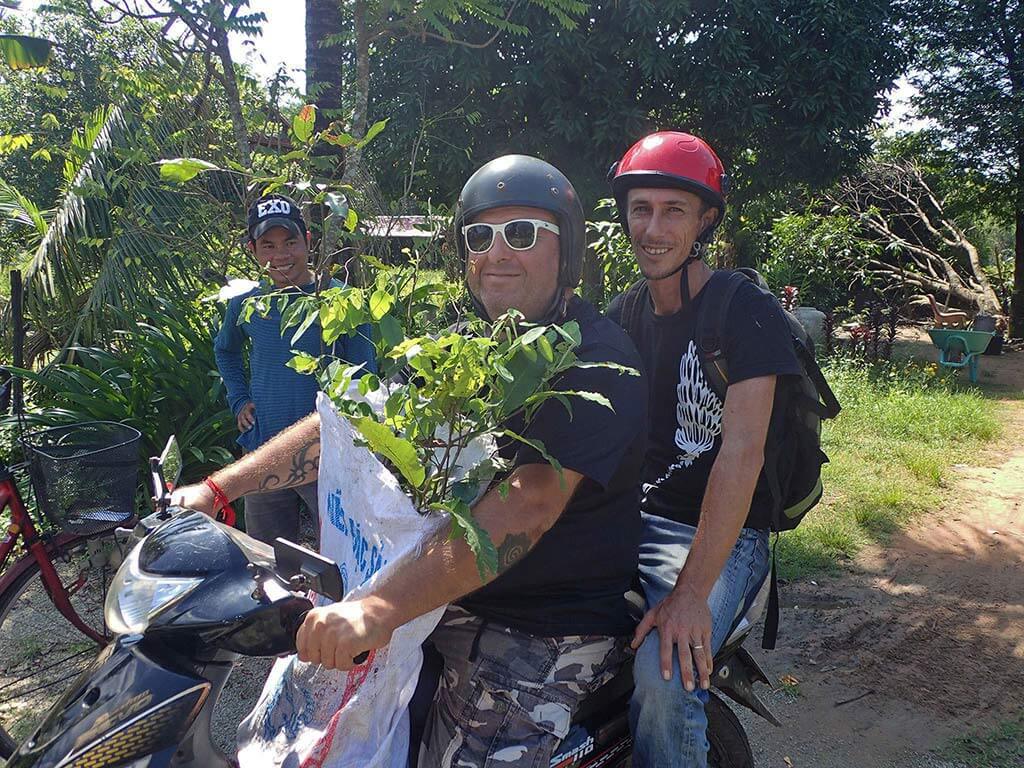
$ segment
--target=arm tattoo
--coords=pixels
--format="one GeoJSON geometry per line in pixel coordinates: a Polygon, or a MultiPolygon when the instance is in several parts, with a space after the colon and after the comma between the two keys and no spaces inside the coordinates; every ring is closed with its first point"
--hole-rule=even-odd
{"type": "Polygon", "coordinates": [[[506,572],[527,554],[532,547],[533,543],[527,533],[510,533],[497,548],[499,574],[506,572]]]}
{"type": "Polygon", "coordinates": [[[296,486],[311,482],[310,475],[314,476],[318,473],[319,463],[319,435],[316,438],[301,446],[292,457],[292,464],[290,472],[284,483],[285,487],[296,486]],[[310,449],[316,447],[315,455],[310,456],[310,449]]]}
{"type": "Polygon", "coordinates": [[[295,487],[313,482],[316,478],[319,467],[319,435],[297,448],[290,458],[291,464],[287,476],[283,478],[273,470],[268,471],[260,476],[255,488],[238,495],[246,495],[250,493],[262,493],[280,489],[295,487]]]}

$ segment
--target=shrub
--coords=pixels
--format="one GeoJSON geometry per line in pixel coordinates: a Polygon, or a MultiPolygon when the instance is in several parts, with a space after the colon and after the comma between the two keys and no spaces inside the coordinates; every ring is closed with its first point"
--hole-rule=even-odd
{"type": "Polygon", "coordinates": [[[824,215],[813,212],[800,213],[788,213],[775,220],[772,227],[771,254],[761,266],[761,272],[771,288],[777,292],[787,285],[796,286],[803,305],[816,307],[826,312],[849,303],[853,284],[868,282],[868,277],[863,268],[867,260],[878,253],[879,247],[859,236],[857,222],[853,217],[842,215],[824,215]]]}
{"type": "Polygon", "coordinates": [[[156,297],[133,318],[117,312],[121,330],[110,349],[76,347],[66,351],[65,359],[37,372],[19,371],[30,384],[31,406],[25,422],[34,427],[53,426],[93,420],[107,420],[127,423],[143,432],[143,456],[157,455],[169,434],[177,434],[184,458],[183,480],[194,479],[232,459],[233,438],[236,434],[235,419],[227,408],[222,381],[215,363],[212,339],[219,321],[207,306],[191,303],[180,305],[156,297]]]}

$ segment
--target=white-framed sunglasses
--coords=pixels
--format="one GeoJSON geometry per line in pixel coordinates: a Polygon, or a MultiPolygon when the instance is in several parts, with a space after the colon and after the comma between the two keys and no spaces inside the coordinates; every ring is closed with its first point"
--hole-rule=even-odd
{"type": "Polygon", "coordinates": [[[536,243],[539,229],[544,229],[557,235],[561,233],[558,226],[547,221],[535,219],[515,219],[499,224],[480,222],[462,226],[462,232],[468,252],[479,254],[487,252],[493,244],[497,232],[501,232],[503,238],[510,249],[518,251],[530,250],[536,243]]]}

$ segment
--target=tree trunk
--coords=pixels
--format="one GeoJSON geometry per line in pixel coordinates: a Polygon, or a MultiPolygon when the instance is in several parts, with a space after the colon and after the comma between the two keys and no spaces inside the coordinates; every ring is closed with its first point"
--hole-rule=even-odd
{"type": "MultiPolygon", "coordinates": [[[[359,138],[365,135],[367,127],[370,67],[369,54],[369,34],[367,14],[368,9],[366,0],[353,0],[353,16],[356,47],[356,65],[355,102],[350,133],[359,138]]],[[[349,153],[344,180],[350,183],[357,180],[361,172],[362,153],[360,149],[353,148],[349,153]]]]}
{"type": "Polygon", "coordinates": [[[1011,299],[1009,337],[1024,338],[1024,136],[1019,136],[1017,147],[1017,166],[1016,173],[1014,217],[1015,221],[1014,278],[1011,299]]]}
{"type": "MultiPolygon", "coordinates": [[[[342,7],[343,0],[306,0],[305,32],[306,101],[317,106],[315,126],[317,132],[324,130],[332,122],[342,116],[344,47],[338,42],[325,47],[324,42],[328,37],[343,35],[344,29],[342,7]]],[[[312,147],[313,158],[324,158],[317,161],[318,170],[330,179],[342,178],[345,167],[345,152],[343,148],[321,140],[312,147]]],[[[323,241],[326,207],[321,204],[310,205],[308,220],[317,254],[316,267],[320,270],[329,268],[328,247],[323,241]]]]}
{"type": "Polygon", "coordinates": [[[227,31],[220,27],[212,27],[212,33],[215,39],[217,55],[221,62],[223,71],[222,83],[225,91],[235,139],[238,162],[245,168],[250,168],[250,148],[248,140],[248,131],[242,111],[240,98],[235,71],[229,48],[227,31]]]}
{"type": "Polygon", "coordinates": [[[343,48],[340,42],[324,47],[325,38],[342,35],[344,31],[341,4],[341,0],[306,0],[305,32],[306,36],[305,59],[307,100],[318,107],[316,130],[323,130],[329,122],[339,117],[342,106],[342,91],[343,48]]]}
{"type": "MultiPolygon", "coordinates": [[[[1019,338],[1024,337],[1024,191],[1019,190],[1015,214],[1015,256],[1014,279],[1011,301],[1010,330],[1010,336],[1019,338]]],[[[1024,164],[1020,175],[1024,176],[1024,164]]]]}

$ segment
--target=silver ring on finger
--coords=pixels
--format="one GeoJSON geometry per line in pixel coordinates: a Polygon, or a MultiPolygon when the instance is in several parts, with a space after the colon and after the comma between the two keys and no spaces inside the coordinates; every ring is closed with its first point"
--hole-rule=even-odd
{"type": "Polygon", "coordinates": [[[703,650],[704,646],[701,644],[696,644],[691,647],[695,650],[703,650]]]}

